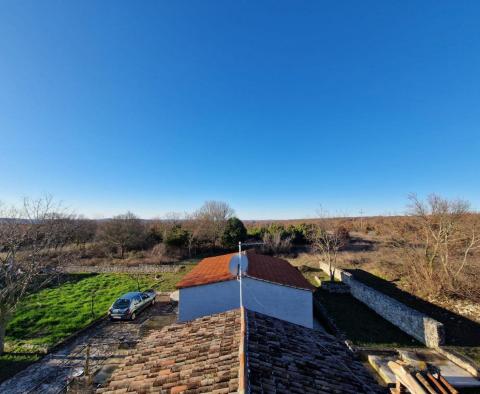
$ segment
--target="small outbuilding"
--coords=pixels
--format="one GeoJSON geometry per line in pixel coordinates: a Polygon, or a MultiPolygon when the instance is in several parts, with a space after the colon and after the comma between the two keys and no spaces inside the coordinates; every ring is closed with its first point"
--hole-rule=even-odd
{"type": "Polygon", "coordinates": [[[236,309],[240,307],[240,293],[242,298],[242,306],[250,310],[309,328],[313,328],[313,304],[312,293],[315,288],[305,279],[301,273],[286,260],[248,251],[241,254],[235,253],[205,258],[186,275],[177,285],[179,292],[179,321],[188,321],[201,317],[236,309]],[[238,272],[242,272],[242,279],[240,283],[238,272]]]}

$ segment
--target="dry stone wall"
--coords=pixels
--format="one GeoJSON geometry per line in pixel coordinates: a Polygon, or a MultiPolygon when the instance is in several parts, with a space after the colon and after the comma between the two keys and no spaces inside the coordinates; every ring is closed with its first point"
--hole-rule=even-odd
{"type": "MultiPolygon", "coordinates": [[[[416,310],[366,285],[355,279],[352,274],[336,268],[335,278],[342,281],[349,286],[351,295],[365,304],[379,315],[419,341],[430,347],[438,347],[444,343],[445,335],[443,324],[416,310]]],[[[320,268],[327,273],[329,272],[328,265],[321,263],[320,268]]]]}
{"type": "Polygon", "coordinates": [[[134,274],[136,273],[140,274],[157,273],[173,272],[174,273],[179,271],[185,266],[181,265],[149,265],[127,266],[118,265],[112,266],[87,266],[69,265],[61,268],[61,271],[65,273],[130,273],[134,274]]]}

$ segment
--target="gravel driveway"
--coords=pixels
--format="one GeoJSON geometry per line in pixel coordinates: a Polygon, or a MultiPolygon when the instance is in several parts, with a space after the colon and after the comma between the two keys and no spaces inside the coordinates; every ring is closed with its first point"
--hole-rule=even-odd
{"type": "Polygon", "coordinates": [[[25,369],[0,385],[0,393],[24,394],[31,393],[42,393],[53,394],[64,392],[68,384],[74,376],[83,374],[87,365],[86,360],[88,354],[88,367],[91,374],[97,373],[96,379],[108,378],[108,374],[113,370],[115,366],[125,355],[129,348],[135,346],[136,342],[150,330],[159,328],[172,323],[176,320],[177,304],[170,301],[169,296],[159,295],[155,304],[142,312],[134,322],[119,321],[111,322],[106,319],[82,333],[79,337],[25,369]]]}

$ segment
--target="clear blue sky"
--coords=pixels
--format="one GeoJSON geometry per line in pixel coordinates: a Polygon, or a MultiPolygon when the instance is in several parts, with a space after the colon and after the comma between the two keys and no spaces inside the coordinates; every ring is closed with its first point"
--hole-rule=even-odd
{"type": "Polygon", "coordinates": [[[3,0],[0,5],[0,200],[13,203],[24,197],[50,193],[76,211],[93,217],[108,216],[130,210],[146,218],[172,211],[194,210],[206,199],[227,200],[243,219],[313,217],[320,204],[334,214],[379,214],[403,212],[410,191],[423,196],[431,192],[470,200],[475,208],[480,209],[480,1],[227,1],[45,1],[3,0]]]}

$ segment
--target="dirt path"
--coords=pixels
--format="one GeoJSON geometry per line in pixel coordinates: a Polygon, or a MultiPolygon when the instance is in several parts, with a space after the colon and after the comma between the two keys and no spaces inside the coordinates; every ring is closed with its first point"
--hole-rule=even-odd
{"type": "Polygon", "coordinates": [[[103,370],[119,362],[125,355],[129,348],[133,347],[139,339],[145,335],[148,330],[169,324],[176,320],[176,305],[163,297],[152,306],[148,308],[133,322],[112,322],[105,320],[85,332],[73,341],[25,369],[0,385],[0,393],[20,394],[35,393],[57,394],[63,392],[68,384],[75,375],[83,374],[86,366],[86,357],[89,352],[88,367],[92,374],[101,369],[103,370]]]}

